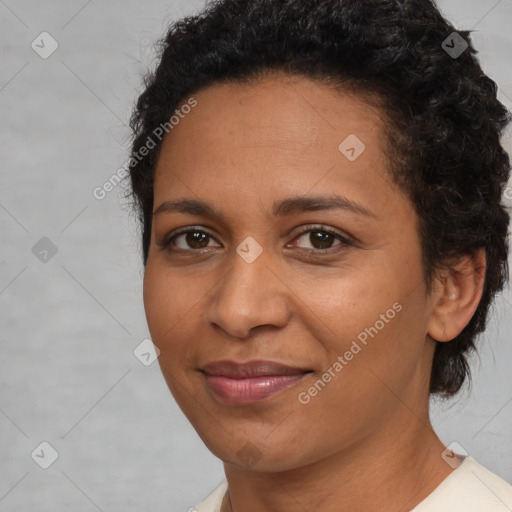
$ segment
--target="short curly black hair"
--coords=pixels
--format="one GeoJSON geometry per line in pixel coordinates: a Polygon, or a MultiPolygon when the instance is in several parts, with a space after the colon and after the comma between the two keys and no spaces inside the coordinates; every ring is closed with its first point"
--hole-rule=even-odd
{"type": "Polygon", "coordinates": [[[509,157],[499,141],[511,118],[510,113],[497,99],[497,86],[481,69],[468,31],[456,31],[431,0],[219,0],[211,2],[199,13],[174,22],[160,43],[159,64],[145,79],[145,90],[139,97],[131,119],[133,142],[130,163],[131,192],[142,229],[143,261],[146,266],[151,234],[154,175],[161,139],[140,159],[140,154],[157,127],[165,125],[178,107],[195,92],[215,83],[249,81],[273,72],[309,77],[378,100],[387,118],[387,154],[391,175],[415,206],[418,216],[426,283],[429,292],[436,272],[451,258],[469,254],[480,248],[486,251],[486,274],[482,299],[470,322],[456,338],[449,342],[437,342],[430,381],[430,393],[445,398],[455,395],[470,374],[467,356],[474,350],[477,335],[484,331],[491,302],[508,278],[508,211],[501,202],[503,190],[510,173],[509,157]]]}

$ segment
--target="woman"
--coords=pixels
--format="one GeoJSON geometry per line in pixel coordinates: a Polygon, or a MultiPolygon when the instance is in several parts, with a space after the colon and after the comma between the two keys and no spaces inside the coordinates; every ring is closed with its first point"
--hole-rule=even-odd
{"type": "Polygon", "coordinates": [[[153,341],[160,350],[159,363],[172,394],[207,447],[224,462],[226,480],[195,509],[201,512],[339,511],[511,511],[512,487],[471,457],[442,444],[429,420],[429,396],[454,397],[470,374],[467,359],[484,327],[491,302],[507,278],[507,232],[509,217],[500,199],[511,168],[500,139],[510,114],[496,98],[496,84],[482,72],[467,31],[458,33],[429,0],[223,0],[209,4],[201,14],[174,23],[163,42],[160,62],[139,99],[132,120],[134,138],[130,171],[134,199],[141,219],[144,260],[144,306],[153,341]]]}

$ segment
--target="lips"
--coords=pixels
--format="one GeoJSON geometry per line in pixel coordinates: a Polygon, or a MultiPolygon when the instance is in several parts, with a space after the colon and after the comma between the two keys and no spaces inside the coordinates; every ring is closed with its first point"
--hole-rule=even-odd
{"type": "Polygon", "coordinates": [[[270,361],[261,360],[255,361],[251,361],[244,363],[237,363],[232,361],[225,360],[209,363],[203,366],[202,371],[209,375],[222,376],[234,379],[242,379],[266,376],[296,375],[311,372],[311,370],[290,366],[270,361]]]}
{"type": "Polygon", "coordinates": [[[246,405],[265,400],[296,385],[308,375],[313,370],[290,366],[270,361],[252,361],[245,363],[238,363],[223,360],[207,364],[200,370],[204,375],[206,385],[215,398],[223,403],[233,405],[246,405]]]}

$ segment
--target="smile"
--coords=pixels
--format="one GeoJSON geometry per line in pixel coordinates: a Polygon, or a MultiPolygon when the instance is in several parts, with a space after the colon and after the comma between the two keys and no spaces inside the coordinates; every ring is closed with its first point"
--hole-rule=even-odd
{"type": "Polygon", "coordinates": [[[204,366],[201,370],[208,388],[218,400],[228,404],[239,405],[249,404],[265,400],[296,385],[313,371],[268,361],[255,361],[244,363],[237,363],[230,361],[219,361],[204,366]]]}

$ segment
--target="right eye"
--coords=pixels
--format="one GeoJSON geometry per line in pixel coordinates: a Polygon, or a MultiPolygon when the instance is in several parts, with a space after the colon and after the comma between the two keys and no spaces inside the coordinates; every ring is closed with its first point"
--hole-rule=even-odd
{"type": "Polygon", "coordinates": [[[161,242],[158,245],[172,252],[176,250],[180,251],[189,252],[197,251],[208,248],[208,241],[213,239],[212,235],[198,228],[185,228],[167,237],[161,242]],[[181,239],[182,246],[180,246],[180,241],[181,239]]]}

